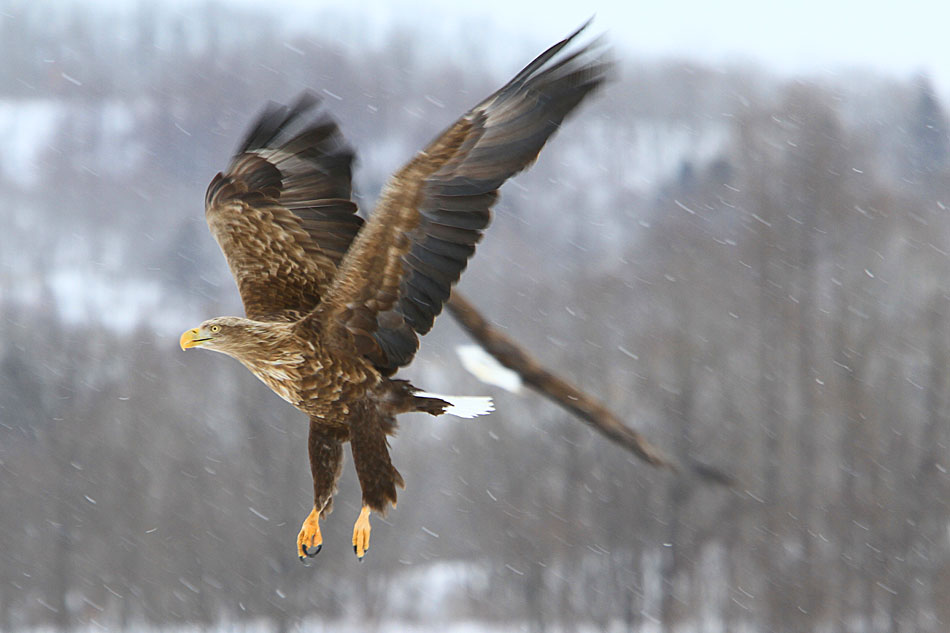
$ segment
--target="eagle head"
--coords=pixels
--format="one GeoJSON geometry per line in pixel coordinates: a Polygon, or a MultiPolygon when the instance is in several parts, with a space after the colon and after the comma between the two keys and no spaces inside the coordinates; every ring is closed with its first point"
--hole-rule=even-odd
{"type": "Polygon", "coordinates": [[[183,350],[198,347],[220,352],[237,357],[249,346],[254,344],[255,340],[259,338],[256,326],[260,326],[264,324],[238,317],[217,317],[205,321],[198,327],[185,331],[180,338],[180,345],[183,350]]]}

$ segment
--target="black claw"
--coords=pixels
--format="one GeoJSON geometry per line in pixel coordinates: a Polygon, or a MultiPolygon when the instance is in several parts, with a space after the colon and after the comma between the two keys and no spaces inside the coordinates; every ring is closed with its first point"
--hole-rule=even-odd
{"type": "Polygon", "coordinates": [[[354,545],[353,548],[354,554],[357,554],[358,556],[358,550],[356,545],[354,545]]]}

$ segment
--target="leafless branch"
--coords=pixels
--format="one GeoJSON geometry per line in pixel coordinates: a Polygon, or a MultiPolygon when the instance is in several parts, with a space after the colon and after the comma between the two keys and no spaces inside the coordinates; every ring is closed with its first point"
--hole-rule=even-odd
{"type": "Polygon", "coordinates": [[[447,306],[451,314],[480,345],[503,365],[519,374],[525,383],[580,418],[612,441],[622,446],[653,466],[669,468],[675,471],[679,468],[670,458],[652,444],[641,434],[625,425],[603,405],[572,384],[548,371],[511,339],[495,330],[470,302],[457,292],[453,292],[447,306]]]}
{"type": "MultiPolygon", "coordinates": [[[[613,442],[623,447],[651,465],[679,472],[684,468],[661,450],[653,445],[640,433],[627,426],[600,402],[566,380],[555,375],[546,369],[519,345],[503,334],[497,331],[466,298],[455,291],[446,305],[450,313],[481,346],[504,366],[519,374],[524,383],[569,411],[613,442]]],[[[709,482],[732,487],[735,483],[729,476],[709,465],[693,461],[686,465],[686,470],[709,482]]]]}

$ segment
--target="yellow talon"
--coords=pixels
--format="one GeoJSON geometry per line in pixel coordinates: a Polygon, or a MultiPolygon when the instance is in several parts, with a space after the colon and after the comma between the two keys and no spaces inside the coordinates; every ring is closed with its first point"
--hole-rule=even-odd
{"type": "Polygon", "coordinates": [[[354,526],[353,537],[352,541],[355,553],[361,562],[369,547],[370,536],[371,528],[369,520],[370,510],[369,506],[363,506],[359,516],[354,526]]]}
{"type": "Polygon", "coordinates": [[[316,556],[322,548],[322,537],[318,523],[319,515],[315,507],[303,522],[302,526],[297,538],[297,554],[301,561],[305,561],[306,558],[316,556]]]}

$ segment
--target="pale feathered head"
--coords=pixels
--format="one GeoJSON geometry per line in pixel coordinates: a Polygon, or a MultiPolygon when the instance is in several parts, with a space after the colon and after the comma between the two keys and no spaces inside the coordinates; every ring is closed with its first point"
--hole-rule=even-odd
{"type": "Polygon", "coordinates": [[[198,327],[185,331],[180,338],[180,345],[183,350],[196,347],[220,352],[238,358],[252,357],[267,350],[269,343],[275,341],[280,335],[278,331],[283,324],[259,322],[239,317],[226,317],[214,317],[205,321],[198,327]]]}

